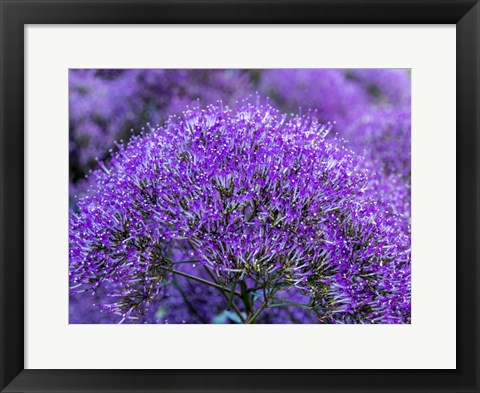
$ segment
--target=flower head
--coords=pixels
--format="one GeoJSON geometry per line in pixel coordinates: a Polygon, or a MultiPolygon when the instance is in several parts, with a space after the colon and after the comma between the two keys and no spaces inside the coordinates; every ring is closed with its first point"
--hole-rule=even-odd
{"type": "Polygon", "coordinates": [[[228,287],[242,283],[242,293],[250,293],[256,286],[273,288],[277,292],[295,289],[310,300],[308,307],[322,322],[407,322],[409,317],[409,237],[401,231],[402,217],[387,210],[369,195],[369,174],[362,169],[361,158],[348,150],[335,140],[324,139],[329,128],[310,116],[286,116],[270,106],[246,101],[233,110],[221,104],[187,110],[180,116],[170,118],[164,127],[152,128],[149,133],[133,137],[127,146],[121,146],[108,165],[101,163],[102,169],[94,174],[94,182],[88,194],[78,202],[78,212],[72,212],[70,222],[70,279],[72,292],[106,289],[114,301],[102,307],[127,319],[141,318],[168,286],[172,271],[186,260],[194,260],[213,274],[218,286],[228,287]]]}

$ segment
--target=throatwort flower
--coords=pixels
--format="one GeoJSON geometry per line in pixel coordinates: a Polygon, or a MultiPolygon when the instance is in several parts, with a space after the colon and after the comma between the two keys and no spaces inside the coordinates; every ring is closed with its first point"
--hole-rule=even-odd
{"type": "Polygon", "coordinates": [[[369,158],[378,162],[377,167],[387,174],[397,174],[401,176],[407,184],[410,182],[411,162],[411,114],[410,107],[401,107],[399,108],[379,109],[364,113],[356,119],[344,130],[343,134],[349,142],[349,146],[360,154],[364,154],[369,158]]]}
{"type": "Polygon", "coordinates": [[[406,105],[409,106],[411,97],[410,76],[408,69],[356,69],[354,70],[349,70],[347,75],[350,79],[363,86],[377,102],[379,104],[389,106],[397,106],[401,107],[406,105]]]}
{"type": "Polygon", "coordinates": [[[362,168],[362,159],[333,139],[324,139],[330,126],[321,124],[312,116],[285,116],[271,106],[247,101],[232,109],[221,104],[185,110],[181,116],[171,117],[164,127],[157,127],[134,137],[94,173],[94,180],[88,194],[78,201],[78,211],[70,213],[70,284],[72,297],[104,291],[112,301],[101,305],[103,310],[118,315],[119,321],[148,322],[153,303],[156,309],[181,280],[194,282],[196,287],[183,294],[183,303],[193,306],[202,321],[212,322],[207,305],[198,308],[200,296],[191,296],[195,291],[216,292],[215,312],[225,307],[216,320],[252,323],[256,321],[275,322],[277,308],[290,311],[291,322],[312,318],[321,323],[408,323],[410,319],[410,242],[402,217],[372,190],[372,176],[362,168]]]}
{"type": "Polygon", "coordinates": [[[354,70],[330,69],[274,69],[264,71],[261,75],[260,90],[272,96],[277,105],[284,110],[296,112],[301,107],[305,109],[315,109],[320,120],[335,122],[334,132],[349,141],[349,147],[361,154],[366,148],[368,155],[372,155],[386,165],[389,172],[399,169],[403,175],[410,170],[410,79],[408,71],[403,69],[358,69],[354,70]]]}
{"type": "Polygon", "coordinates": [[[371,98],[367,90],[360,84],[355,82],[349,78],[346,71],[341,69],[270,69],[263,72],[260,79],[260,91],[272,98],[279,108],[296,114],[301,107],[305,110],[315,109],[320,121],[335,123],[335,130],[342,130],[351,120],[356,118],[371,102],[371,98]]]}
{"type": "Polygon", "coordinates": [[[155,123],[165,121],[169,115],[179,113],[187,106],[198,100],[205,102],[214,102],[220,99],[228,103],[249,93],[250,82],[245,73],[235,70],[227,70],[147,69],[143,70],[129,69],[72,69],[69,74],[70,148],[71,194],[81,193],[85,187],[82,180],[91,168],[95,167],[97,159],[103,160],[108,157],[110,148],[114,147],[114,141],[129,137],[132,127],[150,121],[155,123]]]}

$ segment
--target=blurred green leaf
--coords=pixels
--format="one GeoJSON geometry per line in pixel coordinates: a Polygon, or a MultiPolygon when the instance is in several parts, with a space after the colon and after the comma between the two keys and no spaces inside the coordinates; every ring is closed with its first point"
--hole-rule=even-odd
{"type": "MultiPolygon", "coordinates": [[[[226,310],[224,310],[219,314],[212,319],[211,323],[214,324],[226,324],[230,320],[233,322],[241,324],[242,322],[240,318],[236,313],[226,310]]],[[[243,318],[246,319],[246,314],[242,313],[243,318]]]]}

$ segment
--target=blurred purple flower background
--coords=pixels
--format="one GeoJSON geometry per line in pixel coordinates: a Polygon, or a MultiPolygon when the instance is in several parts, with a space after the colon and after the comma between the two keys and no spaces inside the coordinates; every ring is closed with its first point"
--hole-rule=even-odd
{"type": "Polygon", "coordinates": [[[70,323],[411,323],[410,179],[411,163],[411,85],[409,69],[287,69],[253,70],[71,69],[69,74],[70,146],[70,226],[69,243],[70,323]]]}

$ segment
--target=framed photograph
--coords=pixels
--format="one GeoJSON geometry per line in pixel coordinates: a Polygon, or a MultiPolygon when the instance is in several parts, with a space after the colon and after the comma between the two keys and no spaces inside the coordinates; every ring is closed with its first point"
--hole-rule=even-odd
{"type": "Polygon", "coordinates": [[[316,1],[226,2],[110,1],[1,1],[1,300],[1,392],[108,391],[355,392],[366,391],[427,392],[479,392],[479,258],[478,251],[480,7],[477,1],[316,1]]]}

